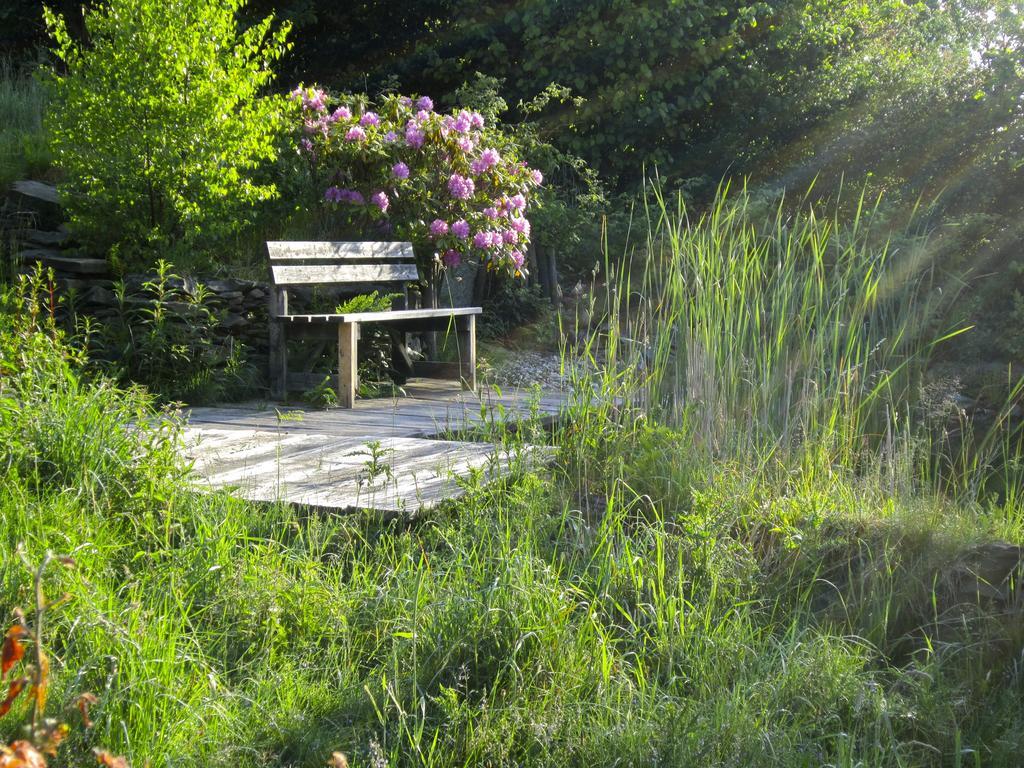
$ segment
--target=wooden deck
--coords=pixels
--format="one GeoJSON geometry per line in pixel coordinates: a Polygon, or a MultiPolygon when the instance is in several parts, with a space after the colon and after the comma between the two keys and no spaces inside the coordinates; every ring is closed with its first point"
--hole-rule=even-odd
{"type": "Polygon", "coordinates": [[[466,440],[492,419],[511,427],[527,419],[554,420],[564,408],[565,397],[560,393],[522,391],[500,392],[490,389],[477,393],[464,392],[451,381],[422,380],[405,388],[406,396],[356,401],[353,409],[320,409],[260,403],[189,409],[185,438],[200,481],[206,487],[230,490],[234,495],[257,502],[284,501],[325,510],[371,509],[390,512],[418,513],[464,493],[463,479],[477,471],[494,480],[521,462],[543,461],[550,452],[539,446],[527,446],[518,457],[505,455],[493,444],[466,440]]]}

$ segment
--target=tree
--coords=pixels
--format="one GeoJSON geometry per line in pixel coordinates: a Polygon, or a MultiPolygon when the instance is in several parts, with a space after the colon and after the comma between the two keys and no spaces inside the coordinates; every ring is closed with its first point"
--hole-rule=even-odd
{"type": "Polygon", "coordinates": [[[85,12],[86,44],[78,43],[69,33],[63,18],[46,9],[45,20],[65,70],[50,77],[54,98],[46,123],[56,161],[65,175],[60,189],[78,238],[131,267],[169,250],[190,251],[173,255],[179,264],[236,236],[253,218],[255,204],[275,196],[274,184],[257,182],[254,172],[276,157],[277,138],[284,129],[286,111],[283,96],[260,95],[272,77],[271,65],[286,51],[287,24],[273,31],[271,16],[240,32],[235,16],[246,0],[114,0],[85,12]]]}

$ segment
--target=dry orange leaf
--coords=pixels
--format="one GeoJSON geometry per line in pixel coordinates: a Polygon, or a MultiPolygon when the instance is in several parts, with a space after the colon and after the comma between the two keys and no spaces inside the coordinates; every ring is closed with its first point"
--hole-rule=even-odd
{"type": "Polygon", "coordinates": [[[331,768],[348,768],[349,764],[346,756],[342,753],[338,751],[332,752],[331,758],[327,761],[327,765],[331,768]]]}
{"type": "Polygon", "coordinates": [[[89,692],[85,692],[78,696],[75,702],[76,706],[81,714],[84,726],[91,729],[93,723],[90,716],[90,708],[98,702],[98,698],[93,694],[89,692]]]}
{"type": "Polygon", "coordinates": [[[19,678],[11,681],[5,699],[0,704],[0,717],[5,716],[10,710],[16,698],[22,691],[28,682],[27,678],[19,678]]]}
{"type": "Polygon", "coordinates": [[[32,688],[31,695],[36,701],[39,712],[44,710],[47,696],[49,672],[49,662],[48,658],[45,654],[39,653],[39,664],[40,668],[36,671],[35,683],[32,688]]]}
{"type": "Polygon", "coordinates": [[[9,628],[5,636],[1,652],[0,650],[0,678],[5,677],[10,670],[17,662],[23,658],[25,651],[24,645],[20,641],[27,633],[24,627],[19,624],[15,624],[9,628]]]}
{"type": "Polygon", "coordinates": [[[60,744],[66,737],[70,730],[69,726],[64,723],[51,722],[37,734],[38,749],[47,754],[55,757],[60,744]]]}
{"type": "Polygon", "coordinates": [[[42,754],[28,741],[18,740],[7,746],[0,745],[0,768],[46,768],[46,761],[42,754]]]}
{"type": "Polygon", "coordinates": [[[110,753],[104,750],[96,750],[97,762],[106,768],[129,768],[129,764],[125,758],[120,756],[114,756],[110,753]]]}

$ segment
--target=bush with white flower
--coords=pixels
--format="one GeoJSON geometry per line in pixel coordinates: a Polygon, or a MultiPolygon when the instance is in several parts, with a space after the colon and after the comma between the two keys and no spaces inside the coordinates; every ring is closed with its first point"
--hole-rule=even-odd
{"type": "Polygon", "coordinates": [[[429,97],[384,96],[374,110],[367,104],[332,104],[328,95],[320,89],[298,87],[290,95],[301,121],[297,150],[308,161],[315,181],[323,186],[323,201],[356,232],[384,234],[391,239],[411,241],[432,278],[444,268],[469,262],[522,277],[526,273],[525,256],[531,229],[527,216],[531,193],[543,182],[542,174],[519,159],[519,150],[512,139],[475,112],[460,109],[447,114],[435,112],[429,97]]]}

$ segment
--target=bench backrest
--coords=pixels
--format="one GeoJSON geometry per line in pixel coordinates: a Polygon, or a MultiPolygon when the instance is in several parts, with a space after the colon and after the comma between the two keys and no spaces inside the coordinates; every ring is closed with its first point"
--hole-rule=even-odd
{"type": "Polygon", "coordinates": [[[273,282],[277,286],[285,286],[414,281],[419,277],[411,242],[339,242],[269,241],[267,245],[273,282]]]}

